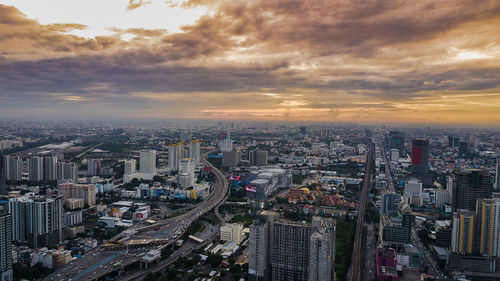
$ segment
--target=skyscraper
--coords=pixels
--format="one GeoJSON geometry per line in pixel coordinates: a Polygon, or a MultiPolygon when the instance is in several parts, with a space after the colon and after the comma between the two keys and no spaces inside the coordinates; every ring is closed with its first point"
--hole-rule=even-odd
{"type": "Polygon", "coordinates": [[[96,201],[96,192],[94,184],[84,184],[66,183],[62,183],[58,185],[59,190],[59,194],[64,197],[64,201],[71,198],[76,198],[83,199],[85,204],[91,207],[95,205],[96,201]]]}
{"type": "Polygon", "coordinates": [[[391,131],[388,136],[387,141],[387,147],[390,149],[398,149],[400,157],[405,155],[404,144],[404,135],[402,132],[392,131],[391,131]]]}
{"type": "Polygon", "coordinates": [[[412,142],[412,146],[411,169],[412,173],[417,174],[424,174],[428,173],[429,167],[429,141],[426,139],[414,139],[412,142]]]}
{"type": "Polygon", "coordinates": [[[181,159],[184,158],[184,144],[181,142],[174,144],[169,144],[169,150],[168,166],[171,172],[172,171],[178,171],[179,169],[179,164],[181,159]]]}
{"type": "Polygon", "coordinates": [[[125,160],[124,163],[124,174],[130,175],[135,173],[136,171],[136,161],[135,159],[131,159],[129,160],[125,160]]]}
{"type": "Polygon", "coordinates": [[[491,177],[488,172],[489,171],[478,169],[466,169],[455,175],[452,196],[452,204],[453,210],[464,209],[472,211],[475,211],[476,207],[476,201],[479,199],[492,197],[492,186],[491,177]]]}
{"type": "Polygon", "coordinates": [[[474,233],[475,215],[472,211],[466,210],[461,210],[454,214],[453,221],[452,240],[451,244],[451,248],[454,253],[467,254],[472,254],[473,250],[474,233]]]}
{"type": "Polygon", "coordinates": [[[0,196],[0,281],[14,281],[13,276],[12,265],[13,261],[12,256],[12,216],[8,212],[8,201],[3,200],[0,196]]]}
{"type": "Polygon", "coordinates": [[[194,185],[195,169],[195,163],[194,159],[190,158],[185,158],[181,160],[179,165],[178,182],[182,187],[189,187],[194,185]]]}
{"type": "Polygon", "coordinates": [[[250,151],[249,152],[249,159],[250,165],[255,166],[267,166],[268,162],[268,152],[263,150],[254,151],[252,150],[250,151]]]}
{"type": "Polygon", "coordinates": [[[22,160],[19,156],[13,156],[5,155],[2,160],[3,160],[4,171],[5,175],[5,179],[9,181],[19,181],[21,180],[22,160]]]}
{"type": "Polygon", "coordinates": [[[89,159],[88,162],[88,172],[87,172],[89,176],[96,176],[100,175],[101,165],[101,160],[97,159],[89,159]]]}
{"type": "Polygon", "coordinates": [[[46,157],[43,157],[43,164],[44,180],[47,181],[55,181],[57,177],[57,157],[48,156],[44,156],[46,157]]]}
{"type": "Polygon", "coordinates": [[[9,211],[13,218],[12,227],[13,239],[19,241],[27,241],[32,248],[47,247],[51,247],[55,246],[63,240],[62,232],[64,224],[64,211],[63,207],[64,203],[62,197],[48,197],[29,195],[10,199],[9,204],[9,211]]]}
{"type": "Polygon", "coordinates": [[[261,212],[262,222],[251,226],[249,240],[249,280],[290,280],[294,281],[305,280],[334,280],[335,238],[335,225],[333,220],[313,217],[312,225],[300,222],[294,222],[280,219],[276,213],[268,212],[261,212]]]}
{"type": "Polygon", "coordinates": [[[75,183],[77,182],[78,178],[78,165],[74,163],[58,162],[57,163],[57,180],[71,180],[75,183]]]}
{"type": "Polygon", "coordinates": [[[195,164],[198,165],[200,164],[200,140],[198,139],[194,139],[196,140],[191,140],[189,146],[189,158],[191,158],[195,160],[195,164]]]}
{"type": "Polygon", "coordinates": [[[154,150],[144,150],[140,152],[140,170],[141,174],[144,179],[152,179],[156,174],[156,151],[154,150]]]}
{"type": "Polygon", "coordinates": [[[479,236],[477,238],[479,255],[487,256],[500,257],[500,198],[495,198],[493,199],[479,199],[477,202],[477,228],[476,232],[479,236]]]}
{"type": "Polygon", "coordinates": [[[496,190],[499,191],[500,191],[500,158],[498,158],[496,162],[496,173],[495,178],[496,190]]]}
{"type": "Polygon", "coordinates": [[[29,163],[29,181],[36,182],[42,181],[43,179],[44,174],[43,169],[43,158],[38,156],[34,156],[30,158],[29,163]]]}

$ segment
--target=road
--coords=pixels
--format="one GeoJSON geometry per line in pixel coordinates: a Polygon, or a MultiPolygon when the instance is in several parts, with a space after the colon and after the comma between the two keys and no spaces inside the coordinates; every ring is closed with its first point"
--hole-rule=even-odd
{"type": "Polygon", "coordinates": [[[356,231],[355,235],[352,259],[351,264],[351,269],[349,273],[348,279],[352,281],[363,281],[363,276],[364,266],[363,264],[364,258],[362,255],[363,237],[364,221],[364,217],[368,198],[368,194],[371,184],[373,166],[374,144],[370,142],[367,155],[365,169],[365,175],[363,185],[359,202],[358,207],[358,215],[356,225],[356,231]]]}
{"type": "Polygon", "coordinates": [[[415,228],[412,228],[411,239],[412,237],[412,243],[420,249],[423,253],[423,257],[425,264],[427,264],[430,270],[430,274],[434,275],[438,280],[446,280],[448,279],[443,272],[442,272],[429,251],[423,244],[420,239],[415,228]]]}
{"type": "MultiPolygon", "coordinates": [[[[223,224],[224,218],[219,212],[218,207],[226,201],[229,195],[229,184],[226,176],[206,159],[207,155],[213,151],[205,152],[202,158],[202,162],[207,166],[211,167],[215,177],[215,181],[212,187],[212,191],[208,198],[197,205],[194,208],[179,216],[160,221],[151,227],[144,227],[137,229],[138,233],[133,236],[123,244],[117,244],[116,249],[120,252],[112,251],[104,251],[102,248],[89,251],[85,256],[65,266],[43,279],[46,280],[95,280],[106,275],[113,274],[123,268],[138,262],[141,257],[138,256],[152,249],[157,249],[162,250],[171,244],[186,231],[189,226],[201,216],[213,209],[215,213],[223,224]],[[109,258],[109,265],[102,264],[102,261],[109,258]],[[121,264],[117,267],[113,266],[118,262],[121,264]],[[159,226],[159,229],[154,229],[159,226]]],[[[145,276],[150,270],[144,270],[137,272],[135,276],[145,276]]],[[[189,253],[194,247],[187,247],[185,252],[180,252],[179,255],[189,253]]],[[[210,238],[214,238],[218,233],[218,229],[210,238]]],[[[164,266],[170,264],[161,262],[164,266]]],[[[170,257],[165,260],[171,260],[170,257]]]]}

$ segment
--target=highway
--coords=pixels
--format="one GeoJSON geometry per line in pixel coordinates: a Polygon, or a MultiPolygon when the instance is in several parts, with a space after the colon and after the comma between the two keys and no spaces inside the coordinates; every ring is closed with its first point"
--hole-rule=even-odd
{"type": "MultiPolygon", "coordinates": [[[[212,191],[208,198],[197,205],[192,209],[178,216],[157,222],[157,224],[151,226],[138,228],[137,233],[130,237],[127,241],[122,244],[116,244],[106,250],[102,248],[91,250],[83,257],[70,263],[46,277],[42,280],[69,280],[73,281],[78,280],[96,280],[107,275],[115,275],[126,267],[134,264],[138,262],[141,255],[152,249],[157,249],[162,250],[174,243],[176,239],[182,236],[189,226],[201,216],[215,208],[215,213],[220,220],[224,222],[223,216],[219,213],[218,207],[226,201],[229,195],[229,183],[226,176],[209,162],[205,159],[209,153],[213,153],[215,151],[210,151],[203,154],[202,161],[205,165],[211,167],[215,177],[215,181],[212,187],[212,191]]],[[[143,270],[134,274],[135,280],[139,279],[147,274],[150,270],[143,270]]],[[[172,258],[168,258],[160,263],[159,265],[165,266],[172,262],[172,258]]],[[[182,255],[189,252],[194,248],[187,248],[182,252],[175,255],[182,255]]],[[[218,234],[218,230],[209,238],[212,239],[218,234]]]]}
{"type": "Polygon", "coordinates": [[[351,265],[351,269],[349,273],[348,279],[352,281],[363,281],[364,266],[363,264],[364,258],[362,255],[363,240],[364,218],[368,196],[368,194],[371,184],[373,166],[374,148],[374,144],[370,142],[367,155],[365,169],[365,175],[363,185],[359,202],[358,207],[358,215],[356,225],[356,230],[353,251],[351,265]]]}

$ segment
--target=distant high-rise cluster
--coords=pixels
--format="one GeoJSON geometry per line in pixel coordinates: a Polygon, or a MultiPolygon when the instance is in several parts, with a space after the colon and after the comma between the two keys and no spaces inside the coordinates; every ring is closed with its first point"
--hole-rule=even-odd
{"type": "Polygon", "coordinates": [[[298,281],[302,280],[317,281],[334,281],[335,243],[335,224],[333,220],[319,217],[313,217],[312,223],[296,222],[280,219],[277,213],[264,211],[260,213],[261,222],[250,226],[249,247],[249,280],[265,280],[282,281],[291,280],[298,281]]]}
{"type": "MultiPolygon", "coordinates": [[[[58,161],[57,156],[33,156],[28,159],[28,180],[33,182],[63,180],[68,180],[70,179],[76,182],[78,177],[78,165],[73,163],[58,161]]],[[[23,164],[22,160],[19,156],[11,155],[7,155],[3,157],[4,174],[7,181],[18,181],[22,180],[22,174],[23,164]]]]}

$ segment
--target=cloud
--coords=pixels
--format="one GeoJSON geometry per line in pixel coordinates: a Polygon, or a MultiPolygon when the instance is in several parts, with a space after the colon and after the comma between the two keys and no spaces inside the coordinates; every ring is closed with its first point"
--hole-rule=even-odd
{"type": "MultiPolygon", "coordinates": [[[[124,29],[110,28],[114,35],[89,38],[82,38],[68,33],[75,29],[88,28],[78,23],[43,25],[27,17],[13,7],[0,5],[0,78],[1,108],[40,103],[57,106],[61,102],[79,107],[91,104],[97,108],[108,106],[139,107],[136,115],[175,116],[214,118],[270,118],[292,120],[392,120],[394,114],[409,122],[440,120],[467,122],[490,122],[500,119],[500,104],[496,95],[500,86],[500,48],[497,43],[500,39],[500,3],[496,1],[393,1],[377,0],[361,1],[285,0],[225,1],[192,0],[165,3],[190,9],[202,5],[209,6],[209,12],[190,25],[183,26],[180,32],[173,33],[163,29],[128,28],[124,29]],[[457,116],[459,111],[469,117],[457,116]],[[491,114],[488,120],[484,112],[491,114]]],[[[147,5],[146,1],[129,1],[128,10],[147,5]]]]}

